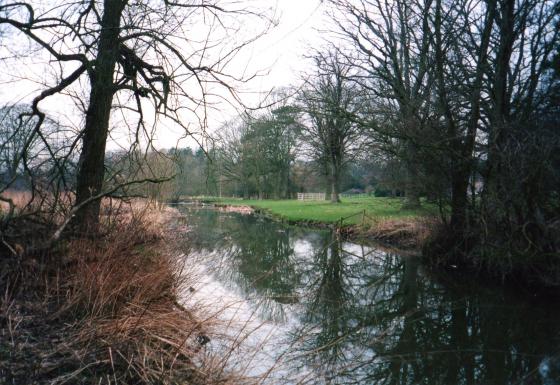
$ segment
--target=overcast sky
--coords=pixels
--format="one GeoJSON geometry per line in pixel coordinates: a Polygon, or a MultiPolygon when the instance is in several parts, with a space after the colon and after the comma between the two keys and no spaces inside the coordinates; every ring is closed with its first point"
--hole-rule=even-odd
{"type": "MultiPolygon", "coordinates": [[[[267,33],[244,50],[239,53],[235,66],[229,69],[233,72],[241,71],[247,67],[247,73],[264,73],[243,86],[242,100],[249,106],[254,106],[258,104],[266,93],[274,89],[299,84],[302,73],[310,66],[309,60],[305,60],[305,55],[313,48],[319,48],[324,42],[324,34],[320,31],[325,29],[327,19],[324,14],[324,7],[321,0],[254,0],[250,3],[264,10],[273,7],[278,24],[267,33]]],[[[209,118],[209,131],[216,130],[226,121],[234,117],[236,113],[233,107],[224,105],[220,112],[211,111],[209,118]]],[[[157,138],[158,147],[173,147],[181,131],[172,127],[166,127],[158,131],[157,138]]],[[[195,146],[193,140],[187,140],[188,145],[195,146]]]]}
{"type": "MultiPolygon", "coordinates": [[[[282,86],[297,80],[305,65],[303,57],[308,51],[310,47],[318,48],[318,45],[322,44],[322,39],[317,29],[324,28],[325,20],[323,13],[323,7],[320,0],[277,0],[278,26],[256,43],[253,50],[253,58],[256,66],[271,67],[270,75],[260,79],[260,88],[265,89],[271,86],[282,86]]],[[[272,1],[260,0],[264,5],[272,1]]]]}

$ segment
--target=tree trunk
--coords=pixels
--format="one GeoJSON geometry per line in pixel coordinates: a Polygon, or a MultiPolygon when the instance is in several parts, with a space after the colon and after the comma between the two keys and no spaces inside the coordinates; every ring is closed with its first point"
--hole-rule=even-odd
{"type": "Polygon", "coordinates": [[[418,173],[417,166],[412,162],[407,162],[407,172],[405,194],[405,199],[402,206],[403,209],[415,209],[421,207],[420,198],[420,193],[418,187],[418,173]]]}
{"type": "Polygon", "coordinates": [[[516,24],[515,17],[515,0],[503,0],[498,2],[500,6],[499,17],[495,18],[499,33],[499,43],[495,61],[495,68],[492,94],[492,109],[490,129],[488,140],[488,159],[485,180],[485,191],[484,198],[498,202],[503,193],[504,186],[501,180],[502,170],[508,168],[507,164],[502,164],[503,160],[501,155],[505,148],[504,143],[508,126],[510,111],[510,91],[508,85],[511,56],[514,48],[515,38],[514,25],[516,24]]]}
{"type": "Polygon", "coordinates": [[[257,190],[258,200],[263,200],[263,191],[261,181],[261,177],[259,176],[256,177],[257,185],[257,190]]]}
{"type": "Polygon", "coordinates": [[[445,87],[444,55],[441,49],[443,44],[441,35],[442,21],[441,1],[438,1],[436,7],[436,65],[440,106],[443,111],[448,129],[448,136],[451,141],[451,160],[453,167],[451,185],[451,230],[455,236],[463,236],[467,227],[468,190],[469,180],[472,175],[472,165],[473,153],[476,139],[481,107],[480,103],[483,83],[484,68],[487,61],[488,50],[495,16],[496,2],[492,1],[488,5],[477,58],[476,71],[471,86],[472,90],[469,116],[464,136],[456,125],[448,101],[447,91],[445,87]]]}
{"type": "Polygon", "coordinates": [[[331,200],[332,186],[330,169],[327,163],[325,163],[324,166],[324,170],[325,180],[324,178],[325,186],[324,184],[325,192],[325,200],[331,200]]]}
{"type": "Polygon", "coordinates": [[[447,59],[443,49],[442,26],[442,0],[437,0],[436,5],[435,25],[436,51],[436,75],[439,104],[447,129],[447,133],[451,148],[450,161],[452,166],[451,177],[451,230],[456,235],[462,236],[464,232],[467,219],[467,209],[468,201],[467,197],[468,183],[471,172],[472,149],[464,147],[470,144],[470,139],[463,144],[462,135],[456,124],[449,101],[445,79],[445,63],[447,59]]]}
{"type": "Polygon", "coordinates": [[[90,75],[91,88],[83,135],[82,150],[80,155],[77,179],[76,205],[83,204],[74,217],[72,228],[80,234],[96,232],[99,225],[100,199],[88,201],[102,192],[104,176],[105,149],[108,132],[111,107],[114,92],[113,83],[113,78],[119,50],[119,43],[120,21],[125,1],[111,0],[104,0],[104,12],[101,23],[100,41],[93,71],[90,75]]]}
{"type": "Polygon", "coordinates": [[[330,199],[331,203],[340,203],[339,192],[339,172],[336,166],[332,165],[331,178],[331,190],[330,199]]]}
{"type": "Polygon", "coordinates": [[[419,196],[414,188],[408,188],[405,192],[405,198],[402,205],[402,209],[408,210],[412,209],[416,209],[421,207],[421,204],[419,196]]]}
{"type": "Polygon", "coordinates": [[[414,120],[412,112],[405,108],[404,123],[405,121],[405,132],[412,137],[406,139],[406,154],[405,163],[406,167],[405,194],[405,199],[402,206],[402,209],[418,209],[421,205],[420,201],[419,176],[418,166],[422,163],[418,161],[418,150],[414,142],[415,132],[419,123],[414,120]]]}
{"type": "Polygon", "coordinates": [[[453,171],[452,180],[451,215],[450,226],[455,235],[462,235],[466,229],[467,219],[468,193],[468,188],[470,173],[470,167],[465,167],[461,170],[453,171]]]}
{"type": "Polygon", "coordinates": [[[331,185],[331,198],[330,196],[331,203],[340,203],[339,193],[339,189],[338,184],[333,178],[331,185]]]}

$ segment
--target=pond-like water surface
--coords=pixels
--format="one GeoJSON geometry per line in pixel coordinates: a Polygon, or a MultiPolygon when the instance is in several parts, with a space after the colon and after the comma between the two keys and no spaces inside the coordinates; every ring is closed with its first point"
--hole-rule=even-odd
{"type": "MultiPolygon", "coordinates": [[[[190,229],[188,236],[189,260],[203,267],[197,286],[185,294],[186,301],[198,301],[213,306],[227,326],[223,333],[236,341],[238,348],[231,354],[235,365],[251,374],[267,376],[264,383],[344,384],[540,384],[545,385],[560,384],[560,310],[558,306],[540,303],[500,288],[482,288],[476,284],[443,283],[425,272],[418,257],[401,256],[376,248],[343,241],[334,232],[291,227],[254,215],[245,215],[184,206],[180,208],[190,229]]],[[[208,345],[217,349],[217,341],[208,345]]]]}

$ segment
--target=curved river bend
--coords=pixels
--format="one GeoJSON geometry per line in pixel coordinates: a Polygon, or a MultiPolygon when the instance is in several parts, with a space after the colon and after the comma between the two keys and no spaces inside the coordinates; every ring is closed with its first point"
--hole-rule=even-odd
{"type": "Polygon", "coordinates": [[[342,241],[332,232],[285,226],[259,216],[221,212],[214,209],[183,206],[180,209],[189,228],[185,244],[189,251],[187,264],[199,266],[197,285],[185,293],[185,302],[195,302],[220,319],[224,335],[211,337],[208,349],[223,349],[220,340],[236,346],[230,357],[230,365],[251,375],[263,377],[263,383],[297,384],[450,384],[536,384],[547,385],[560,384],[560,307],[534,303],[500,288],[485,288],[463,284],[444,285],[424,272],[418,258],[395,255],[377,248],[342,241]]]}

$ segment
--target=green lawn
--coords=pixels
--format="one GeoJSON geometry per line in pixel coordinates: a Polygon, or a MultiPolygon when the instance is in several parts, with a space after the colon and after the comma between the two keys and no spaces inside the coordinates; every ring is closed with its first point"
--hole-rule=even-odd
{"type": "Polygon", "coordinates": [[[292,221],[310,221],[328,223],[336,222],[345,217],[343,223],[348,225],[361,223],[364,210],[367,216],[374,219],[397,218],[408,218],[422,216],[437,213],[437,209],[432,205],[426,205],[418,210],[401,210],[402,198],[371,197],[369,198],[343,198],[341,203],[335,204],[324,201],[273,200],[246,200],[230,198],[203,198],[204,201],[230,205],[249,206],[265,209],[274,215],[292,221]]]}

